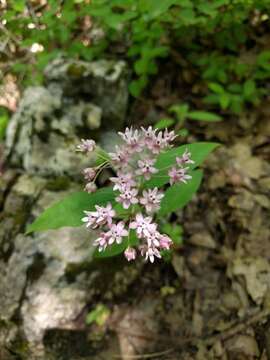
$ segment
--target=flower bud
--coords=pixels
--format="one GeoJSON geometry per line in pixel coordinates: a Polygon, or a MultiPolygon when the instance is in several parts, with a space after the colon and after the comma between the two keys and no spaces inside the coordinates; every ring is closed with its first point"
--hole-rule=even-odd
{"type": "Polygon", "coordinates": [[[94,151],[96,146],[96,144],[94,140],[88,139],[81,139],[81,144],[77,145],[76,150],[80,152],[88,153],[94,151]]]}
{"type": "Polygon", "coordinates": [[[134,248],[130,247],[129,247],[125,250],[124,254],[126,258],[128,261],[135,260],[136,256],[136,250],[134,248]]]}
{"type": "Polygon", "coordinates": [[[96,174],[96,172],[94,168],[85,168],[83,171],[83,172],[85,179],[85,180],[90,181],[92,181],[94,178],[96,174]]]}
{"type": "Polygon", "coordinates": [[[86,192],[91,193],[95,192],[97,189],[96,185],[94,184],[96,183],[90,182],[88,183],[87,183],[84,189],[86,192]]]}

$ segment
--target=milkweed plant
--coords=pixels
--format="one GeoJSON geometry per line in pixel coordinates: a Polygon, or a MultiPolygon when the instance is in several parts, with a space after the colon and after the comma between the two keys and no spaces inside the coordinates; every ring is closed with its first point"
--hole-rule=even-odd
{"type": "Polygon", "coordinates": [[[178,140],[174,131],[153,129],[151,126],[147,128],[141,127],[140,129],[126,128],[124,132],[119,132],[119,143],[111,153],[107,153],[98,146],[93,139],[82,139],[76,150],[87,156],[95,154],[96,162],[94,166],[85,168],[82,172],[86,182],[83,192],[79,192],[72,194],[48,209],[28,227],[28,232],[59,228],[63,226],[79,226],[83,224],[88,229],[96,230],[97,236],[93,244],[96,248],[95,256],[100,258],[117,255],[123,253],[128,262],[134,260],[139,256],[152,263],[157,259],[162,258],[163,253],[172,249],[174,242],[169,233],[163,233],[159,225],[173,212],[184,207],[190,200],[199,187],[202,179],[202,171],[198,167],[217,144],[213,143],[201,142],[174,147],[174,143],[178,140]],[[96,181],[104,169],[109,169],[111,174],[110,180],[111,186],[97,189],[96,181]]]}

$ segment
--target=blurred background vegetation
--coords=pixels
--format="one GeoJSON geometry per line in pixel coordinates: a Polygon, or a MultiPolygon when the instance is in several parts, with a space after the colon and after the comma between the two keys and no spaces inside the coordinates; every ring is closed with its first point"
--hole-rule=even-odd
{"type": "MultiPolygon", "coordinates": [[[[42,71],[49,61],[59,56],[84,60],[107,58],[125,59],[130,64],[131,74],[129,86],[130,94],[134,97],[143,98],[151,85],[153,78],[158,78],[169,63],[181,78],[181,89],[179,83],[171,85],[181,94],[182,104],[171,109],[182,122],[188,115],[190,107],[215,112],[216,117],[202,113],[189,116],[195,120],[218,121],[220,115],[234,114],[258,106],[269,91],[266,84],[270,77],[270,49],[269,18],[270,0],[118,0],[0,0],[0,76],[1,80],[0,97],[0,137],[3,138],[10,113],[15,110],[22,90],[26,85],[43,83],[42,71]]],[[[176,121],[170,118],[161,123],[160,127],[171,125],[176,121]]]]}
{"type": "MultiPolygon", "coordinates": [[[[46,352],[60,354],[49,359],[73,359],[86,352],[91,360],[103,358],[92,354],[104,350],[104,359],[112,359],[119,349],[115,349],[115,337],[110,337],[112,329],[128,348],[144,349],[141,340],[149,329],[153,329],[154,350],[163,350],[177,346],[175,358],[188,359],[270,359],[270,255],[269,202],[270,176],[269,124],[270,106],[270,0],[0,0],[0,209],[1,226],[0,231],[0,359],[31,359],[29,340],[44,337],[46,352]],[[80,232],[83,228],[44,235],[23,236],[26,225],[44,209],[72,190],[82,189],[80,173],[83,162],[74,157],[73,151],[80,138],[93,134],[104,148],[116,142],[110,131],[133,124],[162,128],[169,127],[182,134],[180,142],[209,141],[223,144],[205,164],[203,184],[200,191],[184,211],[176,212],[162,224],[162,230],[174,240],[176,251],[155,267],[138,262],[130,266],[114,260],[107,263],[93,263],[88,248],[94,234],[80,232]],[[97,65],[80,63],[104,59],[115,60],[104,65],[101,76],[81,71],[97,65]],[[129,342],[129,335],[120,330],[123,326],[140,334],[129,342]],[[54,73],[51,69],[56,69],[60,87],[53,88],[54,73]],[[113,82],[104,79],[118,72],[113,82]],[[85,322],[92,327],[84,328],[85,322]]],[[[169,353],[158,359],[174,359],[169,353]]],[[[106,175],[98,185],[106,185],[106,175]]]]}

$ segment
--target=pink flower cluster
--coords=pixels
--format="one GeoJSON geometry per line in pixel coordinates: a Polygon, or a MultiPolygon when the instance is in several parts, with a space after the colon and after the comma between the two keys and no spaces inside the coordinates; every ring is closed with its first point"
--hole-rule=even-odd
{"type": "MultiPolygon", "coordinates": [[[[173,241],[165,234],[161,234],[158,230],[158,225],[154,221],[154,215],[158,212],[164,193],[156,187],[144,190],[143,183],[158,175],[159,169],[155,166],[158,154],[172,147],[171,143],[176,137],[174,131],[158,131],[150,126],[148,129],[134,130],[128,127],[124,133],[119,132],[123,144],[115,147],[115,152],[109,154],[110,160],[106,160],[98,167],[84,169],[83,173],[87,182],[85,189],[88,193],[96,190],[95,180],[102,169],[109,165],[115,170],[115,176],[110,178],[113,185],[113,189],[116,193],[115,201],[121,205],[125,214],[124,218],[114,210],[110,202],[104,207],[96,205],[94,211],[86,211],[82,221],[86,223],[87,228],[97,229],[102,227],[102,231],[94,243],[101,252],[114,243],[121,244],[126,237],[127,247],[124,254],[128,261],[134,260],[139,252],[147,260],[153,263],[155,258],[161,258],[161,251],[170,249],[173,241]],[[136,234],[139,244],[136,248],[129,244],[131,231],[136,234]]],[[[186,183],[192,177],[188,173],[188,165],[195,163],[191,159],[191,154],[186,150],[181,157],[176,157],[174,166],[168,168],[168,174],[171,185],[180,182],[186,183]]],[[[95,150],[95,142],[91,140],[82,140],[81,144],[77,146],[77,150],[86,153],[95,150]]]]}

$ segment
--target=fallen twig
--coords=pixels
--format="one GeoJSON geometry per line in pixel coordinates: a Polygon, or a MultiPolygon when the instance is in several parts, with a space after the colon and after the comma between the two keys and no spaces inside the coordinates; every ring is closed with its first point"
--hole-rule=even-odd
{"type": "MultiPolygon", "coordinates": [[[[125,355],[124,358],[127,359],[147,359],[154,358],[158,356],[161,356],[169,354],[175,350],[175,349],[172,348],[164,351],[152,353],[136,355],[125,355]]],[[[123,356],[119,354],[120,355],[113,355],[113,358],[122,359],[123,357],[123,356]]]]}
{"type": "Polygon", "coordinates": [[[245,321],[239,324],[237,324],[219,334],[206,338],[205,340],[208,345],[212,345],[213,344],[217,341],[223,341],[242,331],[247,327],[260,321],[269,316],[270,316],[270,309],[266,309],[257,313],[249,318],[245,321]]]}
{"type": "MultiPolygon", "coordinates": [[[[216,335],[211,335],[204,337],[193,337],[182,339],[184,338],[179,339],[179,337],[171,337],[170,340],[171,345],[177,344],[178,345],[165,351],[160,353],[145,354],[139,355],[135,355],[125,356],[126,359],[142,359],[153,358],[157,356],[164,355],[172,352],[176,350],[180,347],[183,349],[183,346],[192,345],[196,346],[197,342],[203,342],[207,345],[212,345],[218,341],[224,341],[238,333],[242,332],[244,330],[248,327],[270,316],[270,309],[266,309],[259,312],[242,322],[234,325],[230,328],[216,335]]],[[[157,340],[168,344],[168,340],[160,335],[144,336],[146,335],[136,333],[124,328],[118,328],[117,331],[119,333],[124,333],[127,335],[140,338],[143,338],[150,341],[157,340]]],[[[119,355],[115,355],[114,358],[124,358],[119,355]]]]}

